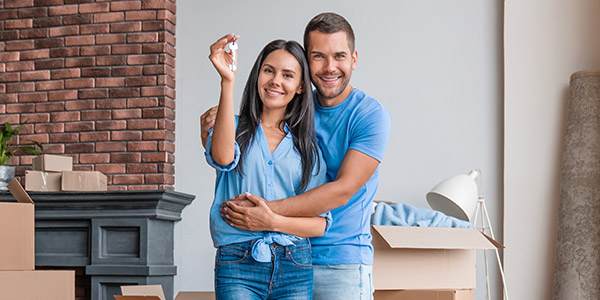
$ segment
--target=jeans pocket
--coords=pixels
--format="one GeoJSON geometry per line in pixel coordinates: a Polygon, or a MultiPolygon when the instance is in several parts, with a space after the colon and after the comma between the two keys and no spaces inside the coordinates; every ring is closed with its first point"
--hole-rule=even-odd
{"type": "Polygon", "coordinates": [[[228,245],[218,247],[217,257],[216,261],[217,265],[228,264],[238,264],[243,262],[247,259],[249,251],[247,249],[239,247],[228,245]]]}
{"type": "Polygon", "coordinates": [[[310,247],[306,248],[289,250],[288,255],[292,263],[297,266],[303,268],[312,268],[312,264],[311,251],[310,247]]]}

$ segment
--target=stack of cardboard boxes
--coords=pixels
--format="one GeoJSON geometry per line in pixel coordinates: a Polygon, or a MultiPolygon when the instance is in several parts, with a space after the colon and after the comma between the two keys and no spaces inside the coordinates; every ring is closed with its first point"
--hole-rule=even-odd
{"type": "Polygon", "coordinates": [[[57,191],[107,191],[107,177],[102,173],[95,171],[73,171],[72,157],[68,156],[48,155],[42,155],[33,159],[32,165],[33,169],[26,171],[25,178],[25,189],[28,191],[42,191],[46,192],[57,191]]]}
{"type": "Polygon", "coordinates": [[[74,271],[34,271],[35,266],[34,235],[34,203],[15,178],[8,186],[10,191],[18,202],[0,202],[0,300],[75,300],[75,276],[74,271]]]}

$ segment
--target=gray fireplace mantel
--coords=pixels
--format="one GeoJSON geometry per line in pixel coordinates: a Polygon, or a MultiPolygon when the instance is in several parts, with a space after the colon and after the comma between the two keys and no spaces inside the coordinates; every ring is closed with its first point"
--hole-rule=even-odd
{"type": "MultiPolygon", "coordinates": [[[[91,300],[112,300],[114,295],[120,295],[120,285],[141,284],[162,284],[167,300],[171,300],[173,295],[173,279],[177,272],[177,268],[174,264],[174,222],[181,220],[181,210],[192,202],[195,196],[168,190],[150,191],[65,192],[31,192],[30,195],[35,204],[36,233],[35,238],[36,266],[43,267],[85,267],[85,274],[91,278],[91,300]]],[[[9,192],[0,192],[0,202],[15,201],[9,192]]]]}

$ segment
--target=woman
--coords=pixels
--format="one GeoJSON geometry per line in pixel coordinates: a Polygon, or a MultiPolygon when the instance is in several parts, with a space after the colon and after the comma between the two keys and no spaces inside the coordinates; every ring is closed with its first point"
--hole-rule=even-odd
{"type": "Polygon", "coordinates": [[[314,111],[308,66],[303,49],[297,42],[276,40],[266,45],[259,55],[249,75],[242,98],[239,118],[234,116],[233,93],[236,67],[231,67],[233,53],[227,53],[223,50],[227,43],[237,41],[238,37],[231,33],[211,45],[210,59],[221,77],[221,93],[216,121],[206,146],[206,161],[217,170],[215,197],[211,210],[211,233],[214,245],[218,247],[215,266],[215,290],[218,299],[312,299],[313,282],[310,244],[307,237],[320,236],[325,232],[331,218],[329,214],[319,217],[284,217],[272,213],[264,202],[254,203],[272,217],[268,226],[272,231],[260,232],[244,231],[229,225],[221,218],[219,210],[221,203],[245,192],[259,195],[268,201],[289,197],[325,183],[325,165],[320,156],[314,130],[314,111]]]}

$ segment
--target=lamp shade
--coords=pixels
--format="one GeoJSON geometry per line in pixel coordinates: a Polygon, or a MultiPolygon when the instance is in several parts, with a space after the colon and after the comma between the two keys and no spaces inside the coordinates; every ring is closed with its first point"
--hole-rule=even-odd
{"type": "Polygon", "coordinates": [[[474,217],[477,208],[477,204],[479,196],[477,184],[475,180],[479,174],[476,170],[472,170],[467,174],[459,175],[446,179],[431,189],[426,195],[427,201],[431,208],[435,210],[440,211],[449,216],[455,217],[459,219],[471,222],[474,217]]]}

